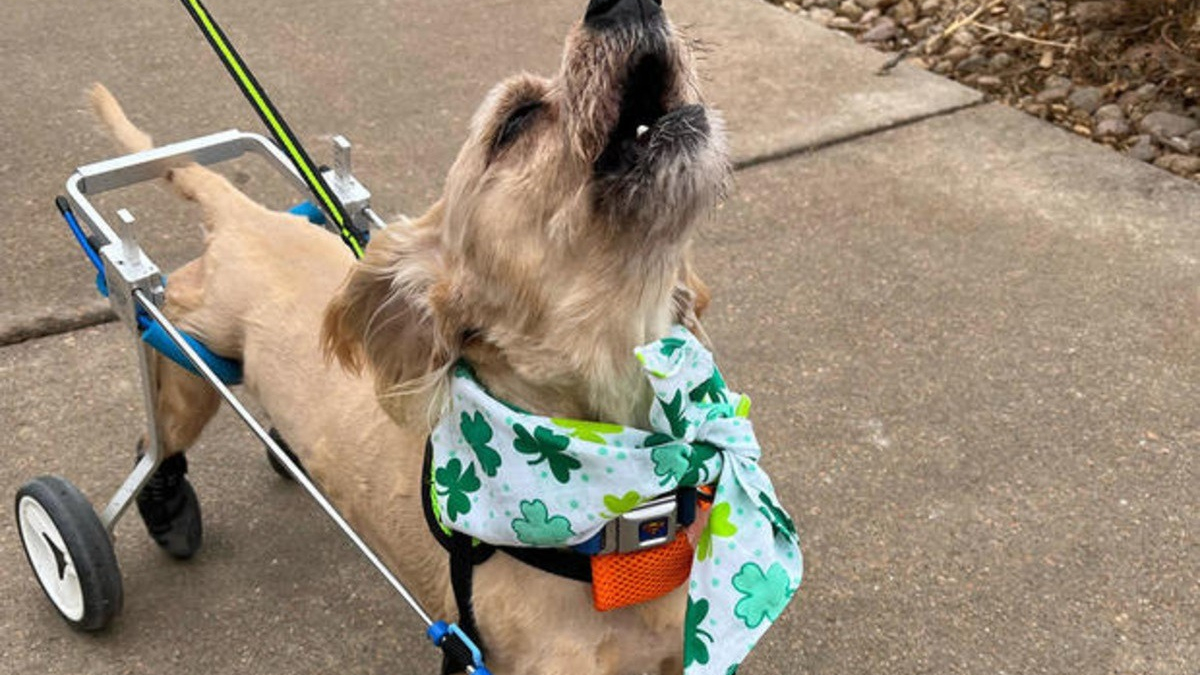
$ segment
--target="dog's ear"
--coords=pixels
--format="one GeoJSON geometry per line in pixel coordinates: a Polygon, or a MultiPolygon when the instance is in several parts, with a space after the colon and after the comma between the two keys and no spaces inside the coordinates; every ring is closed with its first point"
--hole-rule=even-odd
{"type": "Polygon", "coordinates": [[[372,370],[379,392],[407,385],[447,365],[457,354],[448,337],[452,334],[435,298],[446,283],[444,265],[440,247],[441,207],[436,205],[424,218],[411,224],[399,224],[378,234],[326,310],[322,332],[322,342],[327,358],[335,358],[348,370],[360,373],[365,364],[372,370]]]}

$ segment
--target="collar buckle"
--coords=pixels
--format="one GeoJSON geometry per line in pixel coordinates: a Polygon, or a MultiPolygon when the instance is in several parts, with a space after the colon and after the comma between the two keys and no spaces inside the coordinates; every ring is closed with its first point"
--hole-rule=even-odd
{"type": "Polygon", "coordinates": [[[653,548],[669,543],[674,540],[680,527],[689,524],[694,516],[695,500],[695,489],[684,489],[657,497],[607,522],[604,528],[593,539],[573,547],[576,551],[589,555],[601,555],[613,553],[631,553],[653,548]]]}

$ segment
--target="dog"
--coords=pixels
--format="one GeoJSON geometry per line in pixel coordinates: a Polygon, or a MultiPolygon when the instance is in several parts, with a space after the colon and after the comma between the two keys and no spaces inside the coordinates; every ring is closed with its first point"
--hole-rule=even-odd
{"type": "MultiPolygon", "coordinates": [[[[421,217],[377,232],[360,262],[334,236],[298,217],[259,206],[217,173],[193,164],[173,169],[165,176],[171,187],[202,208],[205,245],[202,255],[171,274],[163,309],[174,322],[219,355],[243,361],[246,389],[263,406],[306,470],[358,531],[436,617],[456,613],[446,555],[423,521],[419,480],[425,443],[442,402],[449,370],[462,359],[497,397],[543,414],[646,428],[652,394],[632,350],[682,323],[704,340],[699,318],[709,294],[689,263],[689,241],[697,224],[722,197],[730,172],[720,116],[703,102],[689,45],[653,0],[593,0],[566,39],[561,68],[552,79],[521,74],[495,85],[472,119],[467,139],[449,171],[441,198],[421,217]]],[[[475,567],[473,604],[493,673],[681,673],[686,592],[683,587],[650,602],[602,613],[591,610],[588,585],[539,571],[504,554],[475,567]]],[[[151,481],[162,493],[185,483],[183,457],[217,409],[219,397],[204,381],[161,357],[154,365],[160,437],[170,458],[151,481]]],[[[189,557],[200,543],[195,499],[176,490],[174,498],[139,498],[139,508],[156,539],[176,557],[189,557]]],[[[90,94],[94,110],[126,151],[148,150],[152,140],[128,121],[112,94],[97,84],[90,94]]]]}

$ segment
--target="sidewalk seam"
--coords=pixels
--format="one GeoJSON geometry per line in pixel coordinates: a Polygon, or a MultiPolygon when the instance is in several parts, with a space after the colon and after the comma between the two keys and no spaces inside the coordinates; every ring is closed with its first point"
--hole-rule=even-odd
{"type": "Polygon", "coordinates": [[[71,315],[63,315],[52,313],[20,318],[14,321],[0,323],[0,348],[24,342],[63,334],[116,321],[116,316],[108,305],[98,308],[86,308],[78,309],[71,315]]]}

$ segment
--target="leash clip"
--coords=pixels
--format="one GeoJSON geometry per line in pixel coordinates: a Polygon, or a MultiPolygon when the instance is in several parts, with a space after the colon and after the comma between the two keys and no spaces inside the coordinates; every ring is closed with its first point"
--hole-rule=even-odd
{"type": "Polygon", "coordinates": [[[435,646],[440,648],[456,669],[465,668],[473,675],[491,675],[483,663],[483,654],[479,648],[456,623],[448,623],[439,620],[432,623],[428,626],[426,633],[435,646]]]}

